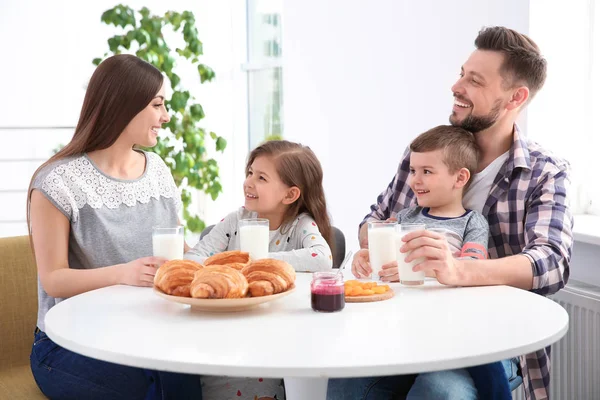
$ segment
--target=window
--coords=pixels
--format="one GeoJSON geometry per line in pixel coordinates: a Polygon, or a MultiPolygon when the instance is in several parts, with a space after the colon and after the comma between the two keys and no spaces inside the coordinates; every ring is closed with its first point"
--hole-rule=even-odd
{"type": "Polygon", "coordinates": [[[248,124],[250,149],[252,149],[266,139],[281,138],[283,134],[281,43],[282,38],[281,23],[283,0],[247,0],[247,35],[248,50],[247,63],[243,65],[243,70],[247,72],[248,78],[248,124]]]}
{"type": "Polygon", "coordinates": [[[571,203],[575,213],[590,213],[600,215],[600,184],[592,160],[598,157],[600,140],[600,5],[593,0],[575,0],[567,3],[563,2],[542,0],[530,0],[530,35],[540,47],[548,62],[548,77],[544,87],[532,102],[528,110],[528,132],[530,137],[558,155],[567,159],[571,163],[573,183],[571,203]]]}

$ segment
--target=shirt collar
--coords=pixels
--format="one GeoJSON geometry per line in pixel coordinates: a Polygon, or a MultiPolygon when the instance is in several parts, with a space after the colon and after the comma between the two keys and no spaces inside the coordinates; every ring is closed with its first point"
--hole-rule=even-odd
{"type": "Polygon", "coordinates": [[[512,171],[516,168],[522,168],[526,169],[531,170],[531,161],[526,138],[525,138],[517,124],[515,122],[513,132],[513,142],[509,152],[509,156],[507,162],[507,171],[512,171]]]}

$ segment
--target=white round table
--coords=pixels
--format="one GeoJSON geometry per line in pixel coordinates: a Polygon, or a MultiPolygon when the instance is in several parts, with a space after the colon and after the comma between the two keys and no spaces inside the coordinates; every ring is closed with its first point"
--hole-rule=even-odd
{"type": "Polygon", "coordinates": [[[244,377],[285,377],[287,399],[326,399],[327,378],[405,374],[466,367],[510,358],[538,350],[559,340],[568,330],[568,314],[560,305],[539,295],[506,286],[467,288],[445,287],[429,279],[423,287],[411,288],[391,283],[396,297],[386,301],[370,303],[348,303],[341,313],[316,313],[310,307],[310,274],[298,274],[295,293],[245,312],[218,314],[192,311],[189,306],[173,303],[159,297],[149,288],[114,286],[92,291],[63,301],[48,311],[45,321],[47,335],[59,345],[86,356],[119,364],[166,371],[244,377]]]}

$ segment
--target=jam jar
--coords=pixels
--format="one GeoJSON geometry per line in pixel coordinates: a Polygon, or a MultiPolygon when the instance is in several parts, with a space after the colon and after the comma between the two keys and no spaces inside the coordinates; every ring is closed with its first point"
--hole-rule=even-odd
{"type": "Polygon", "coordinates": [[[344,284],[342,275],[337,272],[315,272],[313,275],[311,285],[311,306],[314,311],[323,312],[334,312],[341,311],[345,306],[344,284]]]}

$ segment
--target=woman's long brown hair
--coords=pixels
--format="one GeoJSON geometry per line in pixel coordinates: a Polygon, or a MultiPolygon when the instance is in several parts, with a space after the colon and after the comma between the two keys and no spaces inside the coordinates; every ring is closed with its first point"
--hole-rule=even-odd
{"type": "Polygon", "coordinates": [[[123,131],[133,118],[147,106],[160,90],[163,82],[163,77],[160,71],[150,64],[132,55],[121,54],[110,57],[105,60],[97,67],[90,80],[86,92],[78,123],[71,141],[36,170],[30,182],[27,199],[27,222],[29,231],[31,235],[30,204],[32,185],[38,172],[48,165],[59,160],[97,150],[105,149],[113,145],[123,131]]]}
{"type": "Polygon", "coordinates": [[[334,246],[333,233],[329,216],[327,210],[324,191],[322,183],[323,179],[323,173],[321,165],[313,151],[307,146],[283,140],[266,142],[254,149],[250,154],[246,167],[246,177],[255,159],[260,156],[267,156],[273,161],[280,178],[284,184],[290,187],[297,186],[300,190],[300,198],[288,207],[282,225],[289,224],[298,215],[305,212],[312,216],[316,223],[320,232],[327,242],[333,252],[334,246]]]}

